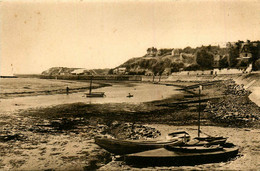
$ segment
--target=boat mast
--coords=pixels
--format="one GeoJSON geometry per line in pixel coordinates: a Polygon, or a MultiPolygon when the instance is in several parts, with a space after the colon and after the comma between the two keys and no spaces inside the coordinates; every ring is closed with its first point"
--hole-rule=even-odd
{"type": "Polygon", "coordinates": [[[199,85],[199,103],[198,116],[198,137],[200,137],[200,113],[201,103],[201,99],[200,99],[202,87],[203,86],[199,85]]]}
{"type": "Polygon", "coordinates": [[[93,75],[91,75],[90,81],[89,94],[91,94],[92,88],[92,83],[93,75]]]}

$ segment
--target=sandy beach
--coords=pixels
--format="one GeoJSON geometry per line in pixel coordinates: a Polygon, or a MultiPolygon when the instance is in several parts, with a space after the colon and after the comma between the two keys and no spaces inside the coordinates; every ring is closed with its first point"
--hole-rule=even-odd
{"type": "MultiPolygon", "coordinates": [[[[67,104],[61,104],[42,106],[40,105],[36,108],[25,103],[21,106],[12,104],[18,108],[15,110],[2,110],[0,120],[1,137],[0,142],[1,150],[0,169],[5,170],[91,170],[99,169],[104,170],[187,170],[213,170],[217,169],[226,170],[257,170],[260,166],[257,156],[259,156],[259,120],[249,121],[255,124],[245,124],[238,127],[231,123],[223,123],[212,121],[212,114],[204,111],[201,118],[202,130],[211,135],[219,135],[229,137],[228,140],[239,146],[239,156],[231,161],[225,163],[205,164],[204,165],[163,168],[135,168],[125,165],[123,161],[116,161],[114,155],[102,149],[94,143],[94,136],[101,134],[108,133],[112,122],[141,124],[157,129],[161,134],[160,138],[164,138],[167,133],[180,129],[188,131],[191,136],[195,136],[196,130],[198,107],[197,103],[189,104],[171,105],[184,100],[197,100],[197,90],[181,91],[174,92],[180,87],[161,85],[155,85],[150,83],[150,89],[161,87],[165,90],[167,89],[171,90],[162,97],[158,97],[151,101],[145,99],[137,103],[126,101],[122,103],[117,102],[87,103],[73,101],[67,104]]],[[[217,82],[209,86],[204,86],[202,98],[225,96],[226,85],[221,82],[217,82]]],[[[141,89],[142,83],[121,82],[116,86],[125,87],[133,91],[147,92],[141,89]]],[[[259,116],[259,107],[247,101],[248,104],[244,107],[251,111],[255,111],[255,115],[259,116]]],[[[220,100],[212,99],[211,104],[217,104],[220,100]]],[[[177,83],[184,86],[195,84],[193,83],[177,83]]],[[[203,111],[207,106],[207,102],[202,103],[203,111]]],[[[15,97],[12,96],[5,99],[1,99],[1,102],[15,97]]],[[[25,99],[27,97],[21,97],[18,93],[17,97],[25,99]]],[[[236,100],[237,104],[245,102],[236,100]]],[[[229,99],[229,95],[225,98],[229,99]]]]}

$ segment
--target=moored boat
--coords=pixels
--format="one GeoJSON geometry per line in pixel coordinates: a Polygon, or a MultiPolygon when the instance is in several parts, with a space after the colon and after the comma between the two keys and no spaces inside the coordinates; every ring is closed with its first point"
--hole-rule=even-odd
{"type": "Polygon", "coordinates": [[[177,152],[195,153],[202,152],[200,153],[205,152],[209,152],[218,151],[223,149],[223,147],[219,145],[203,146],[199,145],[189,146],[174,146],[168,145],[170,146],[165,146],[166,149],[177,152]]]}
{"type": "Polygon", "coordinates": [[[104,97],[105,96],[105,92],[93,92],[89,93],[85,93],[86,97],[104,97]]]}
{"type": "Polygon", "coordinates": [[[120,155],[135,153],[164,147],[166,145],[180,145],[184,143],[183,137],[188,137],[185,141],[188,141],[189,136],[185,131],[179,131],[174,134],[175,133],[171,133],[168,137],[170,137],[166,140],[122,140],[109,137],[105,136],[96,136],[95,139],[95,143],[101,147],[112,153],[120,155]],[[187,134],[186,136],[182,134],[187,134]]]}
{"type": "Polygon", "coordinates": [[[126,97],[130,98],[133,97],[133,96],[134,95],[129,93],[126,97]]]}
{"type": "Polygon", "coordinates": [[[192,165],[208,163],[219,162],[223,162],[228,160],[236,156],[238,152],[238,148],[232,144],[226,144],[226,146],[217,148],[218,147],[215,147],[211,149],[208,147],[186,147],[182,148],[177,146],[174,150],[173,148],[170,150],[166,148],[161,148],[142,152],[131,154],[125,155],[124,159],[126,163],[132,165],[145,167],[150,166],[173,166],[188,165],[192,165]]]}
{"type": "Polygon", "coordinates": [[[92,81],[93,77],[92,75],[90,82],[89,93],[85,93],[86,97],[92,98],[95,97],[105,97],[105,92],[92,92],[92,81]]]}
{"type": "Polygon", "coordinates": [[[238,148],[234,144],[230,143],[226,143],[227,138],[221,137],[215,137],[207,135],[207,137],[200,137],[200,133],[202,133],[200,129],[200,95],[202,88],[200,85],[199,90],[199,97],[198,130],[198,136],[191,141],[180,145],[166,145],[162,148],[131,154],[124,155],[124,159],[127,164],[134,165],[143,167],[150,166],[173,166],[188,165],[192,165],[208,163],[221,162],[226,161],[234,157],[238,154],[238,148]]]}

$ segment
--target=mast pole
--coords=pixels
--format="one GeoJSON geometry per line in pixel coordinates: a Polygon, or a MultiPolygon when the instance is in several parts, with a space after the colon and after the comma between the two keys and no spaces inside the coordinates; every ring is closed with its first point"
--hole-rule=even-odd
{"type": "Polygon", "coordinates": [[[201,103],[201,99],[200,99],[202,87],[200,84],[199,89],[199,103],[198,116],[198,137],[200,137],[200,113],[201,103]]]}
{"type": "Polygon", "coordinates": [[[93,75],[91,75],[90,82],[89,94],[91,94],[92,88],[92,83],[93,75]]]}

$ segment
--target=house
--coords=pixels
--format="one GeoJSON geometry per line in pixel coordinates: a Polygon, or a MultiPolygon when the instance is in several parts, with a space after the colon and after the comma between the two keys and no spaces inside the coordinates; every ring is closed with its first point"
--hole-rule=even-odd
{"type": "Polygon", "coordinates": [[[117,68],[113,70],[113,74],[125,74],[126,72],[126,68],[124,67],[121,67],[117,68]]]}
{"type": "Polygon", "coordinates": [[[245,60],[243,59],[247,60],[251,58],[252,57],[252,53],[250,49],[250,45],[247,43],[243,43],[240,51],[239,58],[237,59],[241,59],[245,60]]]}
{"type": "Polygon", "coordinates": [[[58,73],[55,73],[55,70],[52,75],[69,75],[70,74],[70,70],[68,68],[64,67],[61,67],[58,69],[58,73]]]}
{"type": "Polygon", "coordinates": [[[249,42],[242,43],[241,46],[239,54],[239,57],[236,59],[241,60],[248,61],[248,59],[252,58],[254,53],[256,53],[257,50],[259,53],[260,43],[259,41],[253,42],[247,41],[249,42]]]}
{"type": "Polygon", "coordinates": [[[147,56],[156,56],[157,52],[157,49],[153,47],[152,48],[148,48],[147,51],[146,57],[147,56]]]}
{"type": "Polygon", "coordinates": [[[91,74],[87,69],[81,68],[82,69],[77,69],[71,72],[72,75],[91,75],[91,74]]]}
{"type": "Polygon", "coordinates": [[[172,49],[164,48],[163,49],[159,49],[157,52],[156,56],[160,56],[171,55],[172,51],[172,49]]]}

